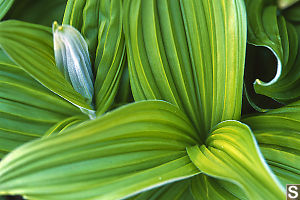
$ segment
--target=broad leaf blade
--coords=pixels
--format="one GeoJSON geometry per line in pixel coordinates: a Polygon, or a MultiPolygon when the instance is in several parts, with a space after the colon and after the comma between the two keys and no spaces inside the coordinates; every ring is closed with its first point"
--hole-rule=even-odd
{"type": "Polygon", "coordinates": [[[90,107],[82,96],[74,90],[70,83],[67,81],[56,67],[53,52],[53,42],[51,29],[39,25],[35,25],[23,22],[9,20],[0,23],[0,45],[10,57],[13,60],[27,72],[42,84],[55,93],[78,106],[89,109],[90,107]]]}
{"type": "MultiPolygon", "coordinates": [[[[135,100],[152,99],[163,99],[181,108],[189,117],[201,133],[208,133],[209,129],[221,121],[228,119],[239,119],[240,113],[242,90],[242,85],[246,40],[246,20],[244,6],[244,2],[239,0],[230,0],[225,3],[221,1],[195,0],[186,0],[178,1],[164,0],[160,1],[154,0],[145,1],[139,0],[126,0],[125,5],[124,26],[129,64],[130,76],[133,93],[135,100]]],[[[204,134],[200,137],[205,138],[204,134]]]]}
{"type": "Polygon", "coordinates": [[[33,79],[6,57],[6,56],[0,49],[0,128],[0,147],[1,157],[14,149],[18,146],[36,138],[43,136],[46,131],[55,124],[64,119],[72,115],[77,115],[81,112],[74,106],[53,93],[33,79]]]}
{"type": "Polygon", "coordinates": [[[247,123],[252,129],[259,144],[261,150],[266,160],[283,185],[295,183],[299,183],[300,179],[300,153],[299,148],[300,150],[300,122],[299,124],[300,116],[300,101],[283,107],[279,109],[273,110],[263,114],[259,115],[250,116],[243,119],[243,122],[247,123]]]}
{"type": "Polygon", "coordinates": [[[29,143],[14,151],[0,162],[0,194],[20,194],[32,199],[90,199],[94,198],[101,199],[119,199],[156,186],[195,175],[198,171],[187,156],[185,147],[196,144],[196,134],[188,120],[182,112],[170,104],[159,101],[133,103],[94,120],[81,124],[75,128],[66,130],[63,134],[46,138],[29,143]]]}
{"type": "Polygon", "coordinates": [[[226,121],[217,125],[208,138],[205,145],[200,146],[187,147],[187,151],[194,164],[204,173],[214,177],[234,183],[243,189],[249,199],[282,199],[285,197],[284,190],[271,171],[265,162],[259,150],[254,137],[248,126],[237,121],[226,121]]]}

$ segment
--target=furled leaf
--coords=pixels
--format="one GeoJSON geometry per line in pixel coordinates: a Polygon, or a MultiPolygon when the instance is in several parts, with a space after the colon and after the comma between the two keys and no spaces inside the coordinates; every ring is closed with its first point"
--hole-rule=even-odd
{"type": "Polygon", "coordinates": [[[144,192],[131,198],[128,199],[132,200],[165,200],[169,199],[176,200],[194,200],[192,194],[191,196],[190,187],[190,180],[188,179],[189,180],[185,180],[169,184],[166,185],[146,192],[144,192]]]}
{"type": "Polygon", "coordinates": [[[14,4],[13,5],[5,17],[5,19],[14,19],[41,25],[50,26],[52,25],[53,21],[57,21],[62,24],[63,15],[66,4],[66,0],[31,0],[14,0],[14,4]]]}
{"type": "Polygon", "coordinates": [[[153,99],[163,99],[181,108],[189,117],[202,135],[203,141],[209,129],[221,121],[228,119],[239,119],[240,115],[242,95],[242,81],[244,65],[246,41],[246,19],[243,0],[230,0],[225,3],[220,0],[213,1],[207,0],[184,0],[180,1],[164,0],[125,0],[124,26],[129,64],[130,76],[134,100],[153,99]]]}
{"type": "Polygon", "coordinates": [[[53,41],[51,31],[51,29],[38,25],[31,24],[23,22],[9,20],[0,23],[0,46],[10,57],[14,61],[33,77],[50,90],[74,104],[80,107],[90,109],[89,105],[84,98],[79,93],[75,91],[71,85],[63,76],[56,66],[53,51],[53,41]]]}
{"type": "Polygon", "coordinates": [[[112,104],[116,95],[121,77],[124,62],[125,52],[124,36],[122,32],[122,0],[69,0],[65,11],[63,23],[71,25],[79,30],[85,39],[88,45],[91,58],[94,69],[95,79],[95,97],[97,114],[103,114],[112,104]]]}
{"type": "Polygon", "coordinates": [[[284,199],[285,195],[282,187],[273,174],[265,162],[259,150],[254,137],[249,127],[237,121],[226,121],[219,124],[213,129],[211,134],[206,141],[206,145],[187,147],[187,151],[194,164],[198,167],[200,171],[210,176],[231,182],[236,184],[244,190],[249,199],[284,199]]]}
{"type": "MultiPolygon", "coordinates": [[[[278,10],[276,2],[268,0],[245,0],[247,9],[248,23],[248,42],[256,46],[263,46],[270,49],[276,57],[277,61],[277,72],[271,81],[267,82],[257,79],[254,83],[254,88],[257,94],[265,95],[283,103],[294,101],[300,98],[299,89],[300,85],[299,82],[299,78],[300,71],[298,66],[300,62],[299,47],[299,37],[300,33],[298,27],[286,20],[283,16],[278,14],[278,10]]],[[[259,66],[269,69],[273,67],[271,63],[259,66]]],[[[249,59],[257,59],[252,57],[249,59]]]]}
{"type": "Polygon", "coordinates": [[[300,182],[300,120],[300,101],[294,103],[275,110],[273,110],[263,114],[250,116],[243,119],[243,122],[247,123],[252,129],[259,144],[260,149],[263,155],[268,163],[283,185],[287,184],[298,183],[300,182]]]}
{"type": "Polygon", "coordinates": [[[193,176],[200,171],[193,165],[186,152],[185,147],[197,144],[197,136],[195,131],[186,116],[177,107],[162,101],[149,101],[130,104],[94,120],[83,123],[75,128],[67,129],[64,134],[52,136],[26,144],[11,153],[0,162],[0,194],[20,194],[32,199],[106,199],[106,200],[123,198],[160,185],[193,176]]]}
{"type": "Polygon", "coordinates": [[[12,5],[14,1],[15,0],[0,0],[0,20],[3,18],[8,11],[12,5]]]}
{"type": "Polygon", "coordinates": [[[25,72],[8,59],[2,50],[0,50],[0,158],[20,145],[44,135],[47,130],[55,124],[72,115],[77,115],[81,112],[74,106],[53,93],[33,79],[25,72]]]}

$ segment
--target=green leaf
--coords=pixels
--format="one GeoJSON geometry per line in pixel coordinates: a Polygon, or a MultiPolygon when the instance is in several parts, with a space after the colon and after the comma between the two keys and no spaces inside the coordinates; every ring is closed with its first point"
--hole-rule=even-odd
{"type": "Polygon", "coordinates": [[[2,50],[0,50],[0,158],[20,145],[37,138],[43,136],[46,131],[55,124],[64,119],[72,115],[77,115],[81,113],[76,107],[51,92],[29,76],[29,75],[9,60],[2,50]]]}
{"type": "Polygon", "coordinates": [[[122,27],[123,25],[122,13],[123,15],[122,0],[113,0],[108,4],[109,1],[102,1],[100,3],[100,11],[101,15],[98,35],[98,42],[95,61],[96,78],[95,83],[96,104],[98,109],[96,112],[100,114],[107,110],[112,104],[117,92],[121,78],[125,60],[125,40],[122,27]]]}
{"type": "Polygon", "coordinates": [[[72,116],[61,121],[60,121],[54,125],[49,129],[48,128],[47,132],[43,135],[47,137],[48,136],[56,134],[62,134],[66,129],[77,125],[89,119],[87,116],[88,115],[75,115],[77,116],[72,116]]]}
{"type": "Polygon", "coordinates": [[[181,108],[190,118],[203,140],[211,127],[226,119],[239,119],[240,115],[242,95],[242,81],[244,66],[246,39],[246,19],[243,0],[230,0],[225,3],[220,0],[215,1],[205,0],[184,0],[180,1],[162,0],[126,0],[124,10],[124,26],[129,64],[130,76],[133,94],[136,101],[147,99],[163,99],[181,108]]]}
{"type": "Polygon", "coordinates": [[[64,134],[52,136],[26,144],[11,153],[0,162],[0,194],[21,194],[27,198],[38,199],[120,199],[157,186],[186,178],[197,174],[198,170],[191,162],[185,150],[186,146],[195,145],[197,136],[195,131],[186,116],[177,107],[162,101],[147,101],[127,105],[94,120],[88,121],[74,128],[67,129],[64,134]]]}
{"type": "Polygon", "coordinates": [[[269,165],[277,176],[283,185],[288,184],[295,184],[300,182],[300,133],[300,101],[294,103],[275,110],[273,110],[263,114],[250,116],[243,119],[243,122],[247,123],[252,129],[259,144],[262,153],[269,165]]]}
{"type": "Polygon", "coordinates": [[[23,22],[9,20],[0,23],[0,47],[8,54],[11,59],[42,84],[55,93],[74,104],[84,108],[89,109],[90,107],[84,98],[77,92],[73,88],[69,82],[65,79],[56,66],[53,51],[53,42],[51,29],[38,25],[31,24],[23,22]]]}
{"type": "Polygon", "coordinates": [[[128,199],[132,200],[165,200],[169,199],[176,200],[194,200],[193,196],[191,195],[190,188],[190,180],[188,179],[189,180],[184,180],[169,184],[146,192],[144,192],[131,198],[128,199]]]}
{"type": "Polygon", "coordinates": [[[194,164],[198,167],[200,171],[210,176],[236,184],[244,190],[249,199],[284,199],[285,195],[282,187],[273,174],[265,162],[259,150],[254,137],[248,126],[237,121],[226,121],[219,124],[213,129],[211,134],[206,141],[206,145],[187,147],[187,151],[194,164]]]}
{"type": "Polygon", "coordinates": [[[125,44],[122,26],[122,0],[84,0],[86,1],[78,0],[69,0],[65,12],[63,24],[68,24],[78,29],[82,34],[88,45],[91,59],[94,67],[95,81],[94,88],[95,86],[95,97],[97,113],[99,115],[107,111],[112,104],[116,95],[121,77],[124,63],[125,51],[125,44]]]}
{"type": "MultiPolygon", "coordinates": [[[[271,81],[267,82],[257,79],[254,83],[254,88],[257,94],[265,95],[283,103],[288,103],[296,100],[300,98],[299,89],[300,86],[299,81],[299,72],[300,54],[298,50],[300,45],[299,38],[300,33],[299,28],[287,21],[283,16],[278,14],[276,2],[265,0],[246,0],[247,13],[248,19],[248,42],[256,46],[262,46],[271,50],[276,57],[277,61],[277,70],[276,74],[271,81]],[[274,23],[270,23],[271,20],[274,23]]],[[[271,71],[270,68],[275,67],[270,64],[260,65],[260,66],[268,69],[265,71],[271,71]]],[[[249,59],[257,59],[252,57],[249,59]]]]}
{"type": "Polygon", "coordinates": [[[63,15],[66,4],[66,0],[37,0],[39,1],[33,0],[16,0],[15,2],[5,17],[5,19],[14,19],[18,20],[47,26],[51,26],[53,22],[54,21],[58,21],[60,24],[62,21],[63,15]]]}
{"type": "Polygon", "coordinates": [[[194,199],[203,199],[234,200],[247,200],[247,198],[242,190],[237,186],[227,181],[218,180],[218,179],[208,176],[204,174],[200,174],[198,175],[193,177],[191,183],[191,190],[194,197],[194,199]]]}
{"type": "Polygon", "coordinates": [[[0,0],[0,20],[3,18],[8,11],[12,5],[14,1],[15,0],[0,0]]]}

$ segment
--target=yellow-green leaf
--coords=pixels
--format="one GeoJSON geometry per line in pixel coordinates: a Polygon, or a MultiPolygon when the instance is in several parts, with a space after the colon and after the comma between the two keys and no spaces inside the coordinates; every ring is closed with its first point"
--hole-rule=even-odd
{"type": "Polygon", "coordinates": [[[236,184],[243,189],[249,199],[284,199],[285,197],[284,189],[267,165],[259,150],[252,132],[248,126],[237,121],[226,121],[219,124],[213,129],[211,134],[208,138],[205,145],[189,147],[187,147],[187,151],[194,164],[198,167],[200,171],[210,176],[236,184]]]}
{"type": "Polygon", "coordinates": [[[34,78],[50,90],[70,102],[80,107],[89,109],[90,107],[86,99],[77,92],[74,89],[71,85],[63,76],[56,66],[53,51],[53,41],[51,29],[46,27],[18,21],[9,20],[0,23],[0,47],[8,54],[10,58],[27,72],[34,78]]]}
{"type": "Polygon", "coordinates": [[[185,115],[177,107],[162,101],[148,101],[130,104],[106,114],[102,117],[81,124],[73,128],[69,128],[62,134],[48,137],[25,144],[8,155],[0,163],[0,194],[20,194],[30,199],[54,199],[58,200],[73,199],[101,199],[110,200],[124,198],[161,185],[183,179],[199,173],[198,169],[193,165],[187,154],[185,147],[197,144],[196,132],[185,115]]]}
{"type": "Polygon", "coordinates": [[[188,116],[200,133],[200,137],[204,140],[205,136],[213,126],[226,119],[239,119],[240,115],[242,94],[242,81],[244,65],[246,42],[246,18],[243,0],[230,0],[225,2],[220,0],[183,0],[179,1],[167,0],[126,0],[124,7],[124,26],[129,64],[130,76],[134,100],[153,99],[160,99],[168,101],[182,109],[188,116]]]}
{"type": "Polygon", "coordinates": [[[300,101],[294,103],[275,110],[273,110],[263,114],[250,116],[243,118],[243,122],[247,123],[251,128],[258,142],[261,151],[266,160],[283,185],[288,184],[296,184],[300,182],[300,120],[300,101]]]}

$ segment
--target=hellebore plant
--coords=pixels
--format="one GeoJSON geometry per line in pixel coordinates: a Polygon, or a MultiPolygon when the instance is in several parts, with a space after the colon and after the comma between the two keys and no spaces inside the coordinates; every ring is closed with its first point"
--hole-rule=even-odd
{"type": "MultiPolygon", "coordinates": [[[[0,1],[0,17],[7,16],[0,24],[0,157],[0,195],[21,195],[27,199],[53,200],[78,199],[179,199],[254,199],[285,199],[285,184],[300,184],[300,80],[300,53],[299,49],[300,23],[300,5],[299,1],[250,0],[67,0],[62,25],[54,22],[52,28],[41,25],[16,20],[8,11],[12,12],[19,6],[11,7],[13,1],[0,1]],[[250,59],[246,70],[255,69],[257,52],[249,52],[246,57],[246,45],[249,49],[264,46],[271,50],[278,62],[276,75],[269,83],[257,79],[254,84],[255,95],[251,93],[252,86],[248,81],[250,74],[244,73],[245,59],[250,59]],[[245,103],[258,110],[254,114],[242,116],[243,87],[245,103]],[[281,103],[280,108],[273,109],[256,94],[261,94],[281,103]],[[129,104],[131,92],[135,102],[129,104]]],[[[263,66],[268,73],[273,66],[263,66]]],[[[263,58],[264,64],[269,62],[268,58],[263,58]]]]}

